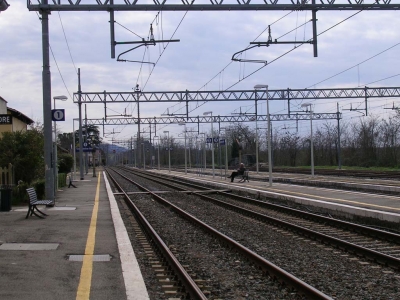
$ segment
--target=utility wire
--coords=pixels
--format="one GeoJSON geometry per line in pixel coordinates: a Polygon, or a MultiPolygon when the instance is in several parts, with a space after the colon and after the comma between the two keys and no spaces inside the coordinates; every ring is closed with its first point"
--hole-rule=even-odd
{"type": "Polygon", "coordinates": [[[64,85],[71,99],[73,99],[73,96],[72,98],[70,91],[69,93],[68,87],[67,87],[63,77],[61,71],[59,67],[56,59],[52,49],[50,45],[49,46],[50,50],[52,54],[52,56],[56,65],[61,78],[64,85]]]}
{"type": "Polygon", "coordinates": [[[76,74],[78,74],[78,72],[73,59],[70,49],[66,35],[63,25],[60,13],[59,11],[58,14],[60,21],[64,36],[67,46],[70,56],[72,62],[75,70],[76,74]]]}
{"type": "Polygon", "coordinates": [[[389,79],[396,77],[400,75],[400,72],[399,74],[393,75],[379,80],[364,84],[365,85],[360,85],[357,87],[369,85],[375,83],[389,79]]]}
{"type": "MultiPolygon", "coordinates": [[[[56,59],[50,44],[49,43],[49,48],[51,52],[53,58],[59,73],[63,83],[71,99],[73,98],[70,93],[63,77],[61,71],[59,67],[56,59]]],[[[36,13],[40,22],[42,22],[42,20],[37,12],[36,13]]]]}
{"type": "Polygon", "coordinates": [[[131,30],[119,23],[120,22],[115,21],[114,22],[122,27],[135,35],[141,39],[143,39],[143,38],[131,30]]]}
{"type": "Polygon", "coordinates": [[[319,82],[308,87],[306,88],[310,88],[311,87],[319,84],[335,77],[339,75],[344,73],[345,72],[370,60],[386,52],[399,45],[400,45],[400,42],[376,54],[371,57],[368,58],[363,61],[352,66],[340,72],[325,79],[319,82]]]}

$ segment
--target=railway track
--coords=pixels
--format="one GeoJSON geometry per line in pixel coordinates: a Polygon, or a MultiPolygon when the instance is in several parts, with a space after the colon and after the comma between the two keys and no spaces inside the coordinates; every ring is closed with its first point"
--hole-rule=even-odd
{"type": "MultiPolygon", "coordinates": [[[[330,283],[322,282],[303,270],[316,263],[325,265],[325,259],[321,261],[319,258],[327,255],[326,261],[332,260],[332,254],[335,258],[329,267],[326,267],[334,280],[338,281],[341,276],[347,277],[354,270],[347,270],[350,266],[356,270],[352,277],[357,278],[357,274],[364,273],[368,274],[369,283],[364,283],[369,287],[364,291],[360,292],[363,296],[359,294],[353,295],[353,299],[393,299],[400,298],[400,294],[396,291],[398,271],[392,271],[384,267],[380,267],[372,261],[378,261],[384,265],[390,265],[397,270],[398,266],[398,261],[392,257],[388,260],[384,260],[371,256],[371,251],[360,251],[360,244],[364,243],[366,239],[370,239],[370,236],[377,238],[387,236],[380,243],[386,243],[386,239],[391,243],[399,237],[395,235],[387,234],[383,231],[375,231],[375,233],[364,233],[370,230],[368,227],[352,227],[355,225],[345,222],[334,225],[329,230],[333,230],[336,234],[344,228],[352,233],[345,235],[352,236],[354,232],[362,232],[362,237],[354,235],[351,242],[347,241],[341,241],[339,245],[325,240],[327,233],[325,229],[322,229],[325,233],[320,232],[315,235],[311,235],[302,227],[307,227],[305,223],[310,222],[311,215],[301,218],[297,222],[303,223],[304,226],[293,224],[286,228],[281,224],[290,223],[288,220],[284,221],[280,220],[278,225],[273,222],[262,220],[264,216],[249,217],[249,213],[238,212],[241,208],[228,208],[233,212],[226,211],[227,204],[210,205],[205,203],[215,203],[216,199],[204,201],[204,197],[223,198],[223,202],[228,202],[236,201],[235,206],[246,205],[253,205],[251,214],[260,214],[256,210],[266,203],[252,202],[250,198],[237,197],[233,200],[232,194],[222,195],[226,192],[219,191],[217,195],[209,193],[215,192],[204,186],[190,184],[189,188],[183,180],[175,180],[163,177],[156,178],[151,174],[135,170],[134,175],[148,178],[144,180],[156,194],[160,194],[171,202],[194,215],[198,214],[198,219],[207,220],[207,223],[234,239],[239,241],[244,244],[247,248],[252,249],[257,245],[254,251],[262,257],[270,257],[271,255],[267,250],[272,246],[268,242],[263,246],[265,236],[260,237],[257,229],[261,226],[265,226],[265,231],[279,236],[274,238],[272,243],[284,237],[289,245],[279,243],[277,253],[272,254],[278,265],[283,264],[283,268],[313,286],[318,287],[323,286],[322,290],[323,292],[331,290],[330,283]],[[386,290],[381,292],[387,294],[389,298],[386,298],[369,292],[365,294],[370,286],[374,286],[374,291],[380,290],[373,282],[379,282],[379,286],[384,282],[388,282],[386,286],[390,287],[393,286],[392,297],[386,290]],[[308,265],[302,263],[300,269],[287,264],[287,260],[294,259],[290,257],[300,257],[306,261],[308,261],[308,265]],[[224,215],[228,219],[232,219],[232,225],[224,224],[225,220],[219,221],[214,221],[224,215]],[[247,241],[246,233],[250,232],[257,237],[253,237],[251,241],[247,241]],[[328,244],[347,251],[336,251],[326,244],[328,244]],[[307,249],[304,253],[302,252],[295,254],[298,249],[307,249]],[[307,234],[301,233],[302,237],[297,233],[305,230],[307,234]],[[350,244],[351,248],[347,248],[342,245],[350,244]],[[293,244],[300,244],[294,249],[292,248],[293,244]],[[290,253],[287,253],[285,247],[291,249],[290,253]],[[239,219],[244,225],[237,225],[239,219]],[[209,216],[217,214],[209,220],[209,216]],[[243,227],[251,226],[247,230],[243,227]],[[167,189],[163,184],[168,184],[167,189]],[[330,253],[318,253],[322,251],[330,253]],[[286,253],[283,256],[280,252],[286,253]],[[366,257],[365,260],[359,257],[366,257]],[[336,269],[340,270],[339,275],[336,269]],[[234,217],[229,217],[232,213],[234,217]],[[358,239],[358,244],[354,242],[358,239]],[[203,199],[199,200],[200,195],[203,199]],[[282,256],[277,259],[276,256],[282,256]],[[301,227],[300,231],[297,227],[301,227]],[[364,270],[359,271],[360,268],[364,270]]],[[[320,224],[324,224],[337,223],[332,219],[326,220],[317,215],[314,217],[320,220],[313,223],[312,227],[320,227],[320,224]]],[[[351,299],[345,292],[342,296],[340,291],[332,292],[333,298],[342,299],[351,299]]],[[[276,210],[288,210],[283,208],[272,205],[268,214],[277,213],[276,210]]],[[[295,215],[303,213],[292,210],[289,214],[285,213],[287,218],[291,219],[295,215]]],[[[363,286],[364,278],[351,283],[349,285],[363,286]]],[[[141,195],[148,194],[151,192],[132,192],[131,195],[141,195]]],[[[329,240],[340,240],[338,237],[329,237],[329,240]]],[[[325,271],[320,267],[320,274],[325,271]]],[[[397,247],[397,242],[394,241],[395,245],[391,247],[397,247]]],[[[198,236],[189,233],[188,236],[198,236]]],[[[191,239],[189,244],[193,244],[193,239],[191,239]]],[[[312,272],[318,272],[318,270],[312,270],[312,272]]],[[[341,290],[343,286],[341,284],[339,288],[341,290]]],[[[233,299],[228,297],[222,299],[233,299]]],[[[228,207],[233,203],[228,203],[228,207]]],[[[372,251],[373,254],[378,251],[372,251]]],[[[226,291],[222,294],[226,295],[226,291]]],[[[265,215],[265,212],[260,215],[265,215]]],[[[183,255],[187,254],[177,253],[183,255]]]]}
{"type": "MultiPolygon", "coordinates": [[[[165,276],[169,275],[171,282],[176,276],[182,287],[178,289],[181,297],[187,290],[191,299],[240,299],[239,294],[245,296],[248,290],[248,286],[255,285],[254,281],[258,282],[256,288],[264,287],[258,299],[299,299],[303,298],[312,299],[333,299],[326,295],[265,259],[244,246],[183,211],[161,197],[124,176],[123,174],[115,172],[121,177],[138,187],[147,193],[130,192],[143,197],[149,195],[161,203],[157,205],[151,200],[152,205],[149,211],[149,205],[143,205],[143,200],[137,201],[142,203],[141,210],[145,210],[148,217],[144,217],[132,200],[128,200],[130,207],[135,209],[135,214],[140,215],[141,227],[147,224],[146,232],[152,231],[152,238],[159,236],[152,227],[147,219],[151,219],[151,223],[157,227],[157,217],[152,216],[153,210],[162,210],[161,215],[167,214],[164,206],[168,206],[167,212],[174,211],[174,216],[168,216],[175,221],[169,224],[158,225],[158,231],[165,231],[165,227],[174,227],[176,223],[184,221],[185,233],[193,244],[195,236],[197,246],[201,247],[198,241],[202,241],[203,252],[195,247],[193,257],[186,258],[191,254],[187,254],[187,242],[177,242],[182,238],[181,233],[170,242],[157,241],[157,247],[171,245],[168,249],[164,247],[156,252],[161,252],[165,260],[173,266],[164,267],[165,276]],[[211,266],[206,269],[214,269],[212,273],[211,284],[217,286],[217,291],[203,291],[195,285],[196,278],[191,278],[185,268],[198,270],[194,273],[200,272],[197,263],[192,263],[199,260],[197,256],[208,251],[210,256],[206,258],[219,265],[218,270],[211,266]],[[221,289],[226,291],[220,296],[220,282],[215,283],[214,278],[229,277],[229,275],[221,273],[220,267],[226,272],[230,269],[237,269],[239,265],[245,276],[236,276],[234,271],[229,281],[235,282],[235,289],[231,291],[225,287],[221,289]],[[191,224],[195,224],[197,228],[187,231],[191,224]],[[269,274],[271,279],[267,280],[263,274],[269,274]],[[179,264],[177,257],[185,262],[179,264]],[[267,293],[274,293],[272,297],[267,293]],[[207,295],[212,298],[203,298],[207,295]],[[285,287],[279,287],[283,283],[285,287]],[[172,268],[173,274],[169,272],[172,268]],[[275,279],[279,280],[273,283],[275,279]]],[[[122,187],[116,182],[115,175],[112,170],[109,174],[120,191],[117,195],[124,194],[127,198],[129,193],[123,191],[122,187]]],[[[210,281],[210,279],[196,279],[200,282],[210,281]]],[[[201,265],[206,262],[203,258],[201,265]]],[[[206,288],[212,289],[214,287],[210,286],[206,288]]]]}
{"type": "Polygon", "coordinates": [[[238,212],[242,214],[298,233],[310,238],[356,254],[364,257],[372,261],[380,263],[400,271],[400,235],[390,232],[381,230],[323,216],[299,210],[293,209],[246,197],[231,194],[225,191],[219,191],[218,195],[208,196],[203,193],[201,194],[201,189],[207,188],[192,183],[173,180],[166,181],[162,177],[153,175],[149,176],[145,173],[141,174],[147,178],[152,178],[156,177],[170,187],[183,190],[185,185],[193,189],[196,188],[200,190],[196,192],[201,198],[238,212]]]}

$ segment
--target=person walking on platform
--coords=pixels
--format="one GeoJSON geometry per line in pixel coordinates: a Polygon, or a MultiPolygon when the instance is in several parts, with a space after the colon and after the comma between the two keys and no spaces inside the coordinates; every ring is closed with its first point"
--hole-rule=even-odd
{"type": "Polygon", "coordinates": [[[238,170],[232,172],[230,176],[226,177],[231,179],[231,182],[233,182],[235,177],[239,175],[243,175],[246,169],[245,168],[244,164],[242,162],[239,167],[239,169],[236,169],[238,170]]]}
{"type": "Polygon", "coordinates": [[[68,188],[72,187],[71,186],[75,188],[78,188],[73,184],[72,177],[73,176],[69,175],[69,183],[68,188]]]}

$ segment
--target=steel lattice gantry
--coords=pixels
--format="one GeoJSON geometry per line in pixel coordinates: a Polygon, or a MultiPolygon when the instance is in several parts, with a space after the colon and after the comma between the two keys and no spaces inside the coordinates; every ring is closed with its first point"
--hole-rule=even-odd
{"type": "MultiPolygon", "coordinates": [[[[227,123],[244,122],[255,122],[256,120],[254,115],[224,116],[219,116],[212,116],[183,117],[172,116],[168,117],[140,117],[140,123],[143,124],[159,125],[166,124],[193,123],[210,123],[211,119],[215,122],[227,123]]],[[[91,119],[85,119],[88,125],[130,125],[139,123],[137,118],[93,118],[91,119]]],[[[270,114],[270,121],[291,121],[310,120],[310,113],[304,113],[300,114],[296,113],[297,114],[270,114]]],[[[341,113],[313,113],[313,120],[324,119],[341,119],[341,113]]],[[[257,115],[257,121],[267,121],[267,115],[257,115]]]]}
{"type": "MultiPolygon", "coordinates": [[[[88,92],[74,93],[73,100],[76,103],[80,103],[131,102],[183,102],[228,101],[235,101],[258,100],[267,99],[266,91],[246,90],[231,90],[227,91],[181,91],[159,92],[88,92]]],[[[347,99],[395,97],[400,97],[400,87],[381,87],[375,88],[365,87],[363,88],[343,88],[321,89],[290,89],[268,90],[268,100],[293,100],[338,99],[349,98],[347,99]]]]}
{"type": "Polygon", "coordinates": [[[139,11],[236,11],[243,11],[292,10],[325,10],[339,10],[343,11],[350,10],[367,10],[371,11],[382,10],[396,10],[400,9],[400,1],[382,0],[343,0],[339,1],[331,0],[326,1],[322,0],[311,0],[313,1],[297,0],[264,0],[262,4],[261,1],[243,0],[234,1],[214,0],[206,1],[184,0],[180,1],[162,0],[153,0],[152,3],[143,3],[137,0],[88,0],[84,1],[78,0],[27,0],[27,6],[29,10],[34,11],[48,10],[55,11],[139,11]]]}

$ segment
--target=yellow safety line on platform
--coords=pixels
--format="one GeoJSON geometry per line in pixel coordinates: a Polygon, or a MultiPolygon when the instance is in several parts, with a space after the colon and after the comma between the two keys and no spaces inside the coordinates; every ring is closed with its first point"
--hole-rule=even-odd
{"type": "Polygon", "coordinates": [[[101,174],[99,171],[97,185],[95,197],[95,201],[91,219],[85,250],[85,254],[83,257],[83,262],[81,270],[80,280],[77,292],[76,300],[86,300],[90,299],[90,292],[92,277],[93,261],[93,257],[95,242],[95,236],[96,232],[97,220],[99,205],[100,176],[101,174]]]}
{"type": "MultiPolygon", "coordinates": [[[[284,193],[296,195],[306,196],[311,198],[314,197],[326,200],[341,202],[348,203],[356,204],[360,204],[364,206],[369,206],[377,208],[383,208],[398,211],[400,210],[400,208],[397,208],[379,205],[361,202],[352,200],[348,200],[335,198],[321,196],[310,194],[306,194],[297,192],[285,191],[284,193]]],[[[282,190],[274,189],[269,189],[270,192],[272,190],[280,193],[284,192],[282,190]]]]}

